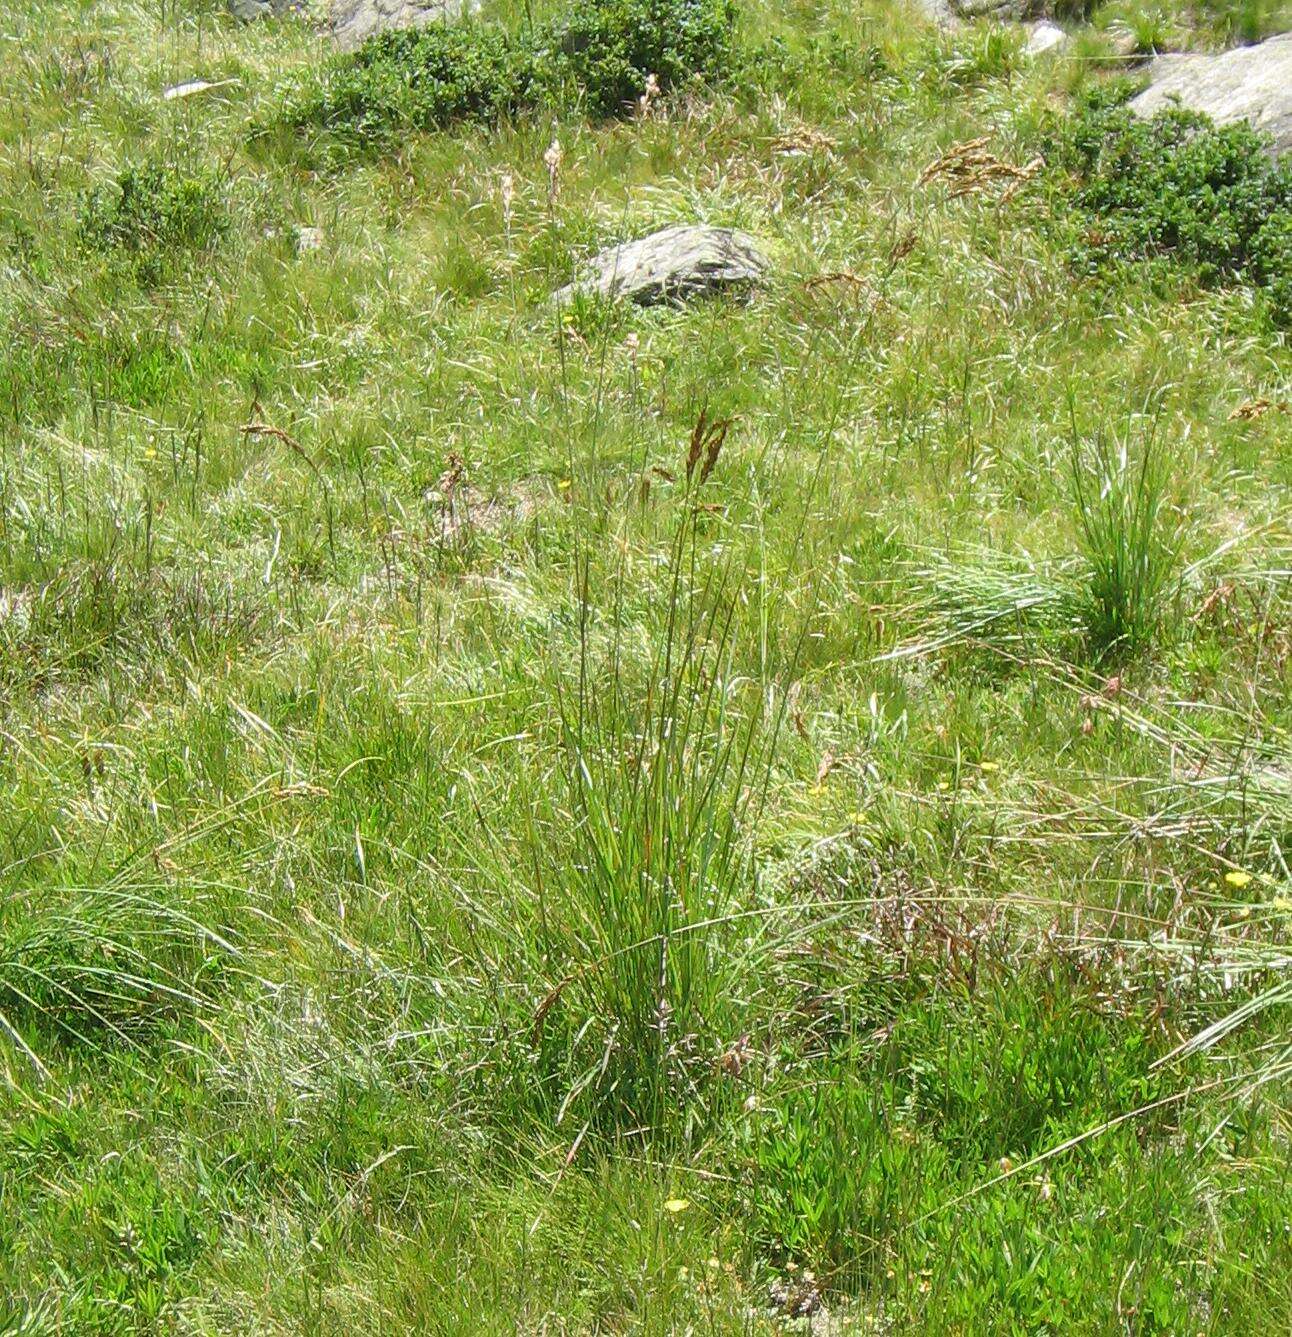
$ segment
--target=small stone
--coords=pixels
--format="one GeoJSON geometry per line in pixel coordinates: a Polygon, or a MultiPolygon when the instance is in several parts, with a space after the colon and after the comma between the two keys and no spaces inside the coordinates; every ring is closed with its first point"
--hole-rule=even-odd
{"type": "Polygon", "coordinates": [[[1051,17],[1054,10],[1053,0],[916,0],[917,5],[929,20],[946,29],[954,29],[977,20],[1026,23],[1051,17]]]}
{"type": "Polygon", "coordinates": [[[1030,25],[1028,38],[1024,48],[1025,54],[1034,58],[1047,53],[1054,53],[1068,44],[1070,40],[1069,35],[1057,25],[1046,20],[1030,25]]]}
{"type": "Polygon", "coordinates": [[[209,91],[237,84],[237,79],[226,79],[218,81],[194,80],[172,86],[165,89],[162,94],[162,99],[168,101],[182,99],[209,91]]]}
{"type": "Polygon", "coordinates": [[[295,237],[297,253],[305,253],[317,251],[322,248],[325,238],[324,230],[320,227],[308,226],[301,226],[296,229],[295,237]]]}
{"type": "Polygon", "coordinates": [[[926,19],[942,28],[951,28],[955,26],[957,21],[952,11],[949,0],[916,0],[917,7],[924,15],[926,19]]]}
{"type": "Polygon", "coordinates": [[[1271,137],[1274,157],[1292,151],[1292,32],[1269,38],[1261,43],[1216,54],[1172,54],[1156,57],[1149,66],[1150,86],[1129,103],[1135,114],[1148,117],[1175,104],[1209,116],[1221,126],[1244,120],[1271,137]]]}
{"type": "Polygon", "coordinates": [[[732,229],[693,225],[671,227],[637,240],[612,247],[591,260],[581,275],[555,295],[560,302],[579,292],[622,297],[643,304],[666,300],[677,300],[729,290],[747,289],[763,277],[769,263],[752,238],[732,229]]]}
{"type": "Polygon", "coordinates": [[[1046,17],[1052,12],[1051,5],[1045,0],[948,0],[949,7],[956,16],[963,20],[988,19],[1003,21],[1025,22],[1046,17]]]}
{"type": "Polygon", "coordinates": [[[1146,58],[1145,53],[1141,50],[1140,41],[1134,32],[1126,27],[1116,27],[1108,31],[1108,44],[1113,57],[1128,62],[1137,62],[1146,58]]]}

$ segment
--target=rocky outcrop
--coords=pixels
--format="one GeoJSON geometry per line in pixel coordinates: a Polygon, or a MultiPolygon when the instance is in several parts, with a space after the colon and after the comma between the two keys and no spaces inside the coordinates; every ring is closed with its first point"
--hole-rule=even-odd
{"type": "Polygon", "coordinates": [[[1175,104],[1211,116],[1219,125],[1245,120],[1271,137],[1275,155],[1292,152],[1292,34],[1283,34],[1252,46],[1236,48],[1219,54],[1178,54],[1158,56],[1148,67],[1150,86],[1129,104],[1138,115],[1149,116],[1175,104]]]}
{"type": "Polygon", "coordinates": [[[326,11],[327,25],[341,50],[353,50],[373,35],[384,30],[406,28],[459,17],[479,8],[480,0],[331,0],[326,6],[304,0],[226,0],[228,11],[243,21],[295,12],[319,14],[326,11]]]}
{"type": "Polygon", "coordinates": [[[226,0],[227,9],[234,17],[248,22],[261,17],[275,16],[297,11],[303,8],[302,0],[226,0]]]}
{"type": "Polygon", "coordinates": [[[339,47],[344,50],[354,49],[369,37],[383,30],[406,28],[459,17],[478,8],[478,0],[334,0],[330,8],[329,25],[339,47]]]}
{"type": "Polygon", "coordinates": [[[751,237],[731,229],[692,225],[671,227],[645,237],[610,248],[595,257],[574,282],[557,292],[557,300],[566,300],[577,292],[623,297],[642,304],[666,300],[678,300],[721,291],[747,289],[764,276],[769,263],[751,237]]]}
{"type": "Polygon", "coordinates": [[[917,0],[917,4],[929,18],[945,27],[951,27],[978,19],[992,19],[1003,22],[1026,22],[1047,18],[1051,12],[1050,0],[917,0]]]}

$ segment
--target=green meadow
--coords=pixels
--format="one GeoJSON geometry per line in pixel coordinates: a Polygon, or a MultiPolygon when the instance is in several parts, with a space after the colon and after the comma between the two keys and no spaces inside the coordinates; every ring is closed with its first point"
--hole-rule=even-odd
{"type": "Polygon", "coordinates": [[[0,0],[0,1299],[0,1333],[1287,1334],[1292,1319],[1292,164],[1274,165],[1258,135],[1175,112],[1135,122],[1123,105],[1145,78],[1129,47],[1218,49],[1292,28],[1286,3],[1122,0],[1059,11],[1071,43],[1032,59],[1019,25],[937,26],[913,6],[876,0],[488,0],[478,20],[379,40],[343,57],[305,16],[237,23],[218,0],[0,0]],[[682,222],[741,229],[770,261],[752,290],[657,305],[551,296],[604,247],[682,222]]]}

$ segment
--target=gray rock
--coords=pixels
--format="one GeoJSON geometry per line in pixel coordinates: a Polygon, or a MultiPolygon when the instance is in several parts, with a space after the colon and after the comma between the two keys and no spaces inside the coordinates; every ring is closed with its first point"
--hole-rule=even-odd
{"type": "Polygon", "coordinates": [[[1148,117],[1174,104],[1211,116],[1219,125],[1244,120],[1271,136],[1275,156],[1292,151],[1292,32],[1267,39],[1258,45],[1236,48],[1216,55],[1180,54],[1158,56],[1148,67],[1150,86],[1130,103],[1133,112],[1148,117]]]}
{"type": "Polygon", "coordinates": [[[577,279],[555,294],[560,302],[577,292],[596,293],[606,297],[621,296],[644,305],[661,300],[677,300],[724,290],[749,288],[763,276],[769,263],[752,238],[735,230],[705,226],[687,225],[668,228],[635,241],[615,246],[596,256],[577,279]]]}
{"type": "Polygon", "coordinates": [[[1148,54],[1141,50],[1139,39],[1129,28],[1119,25],[1109,29],[1106,35],[1112,57],[1128,64],[1140,63],[1148,58],[1148,54]]]}
{"type": "Polygon", "coordinates": [[[313,13],[326,16],[327,25],[341,50],[353,50],[374,34],[389,29],[405,28],[459,17],[479,10],[481,0],[225,0],[229,13],[245,21],[291,13],[313,13]]]}
{"type": "Polygon", "coordinates": [[[917,5],[927,18],[945,28],[953,28],[978,19],[1023,23],[1046,18],[1051,14],[1051,0],[916,0],[917,5]]]}
{"type": "Polygon", "coordinates": [[[1037,57],[1047,53],[1056,52],[1068,44],[1070,40],[1069,36],[1063,29],[1048,21],[1041,21],[1030,26],[1029,34],[1024,48],[1025,54],[1031,57],[1037,57]]]}
{"type": "Polygon", "coordinates": [[[459,17],[478,9],[480,0],[332,0],[329,17],[330,26],[338,46],[345,51],[357,48],[369,37],[382,30],[406,28],[459,17]]]}
{"type": "Polygon", "coordinates": [[[1042,16],[1046,13],[1046,6],[1044,2],[1031,3],[1027,0],[948,0],[949,9],[958,19],[967,20],[984,18],[1019,22],[1042,16]]]}
{"type": "Polygon", "coordinates": [[[940,27],[947,28],[955,26],[956,20],[950,9],[949,0],[915,0],[915,6],[924,16],[928,20],[936,24],[940,27]]]}
{"type": "Polygon", "coordinates": [[[301,5],[300,0],[226,0],[226,7],[234,17],[247,22],[263,17],[281,15],[299,9],[301,5]]]}

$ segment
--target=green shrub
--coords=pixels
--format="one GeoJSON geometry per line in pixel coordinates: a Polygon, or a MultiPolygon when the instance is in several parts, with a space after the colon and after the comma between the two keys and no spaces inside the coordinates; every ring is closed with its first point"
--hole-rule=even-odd
{"type": "Polygon", "coordinates": [[[783,1089],[767,1092],[744,1129],[749,1230],[756,1244],[777,1262],[792,1258],[820,1269],[836,1284],[857,1282],[882,1266],[894,1236],[919,1223],[947,1197],[948,1185],[981,1183],[999,1171],[1002,1156],[1024,1161],[1097,1124],[1106,1110],[1133,1109],[1151,1097],[1152,1043],[1146,1033],[1103,1014],[1069,970],[1055,979],[1032,969],[965,994],[952,991],[909,1000],[881,1030],[820,1062],[786,1070],[783,1089]]]}
{"type": "Polygon", "coordinates": [[[729,66],[735,11],[731,0],[599,0],[595,3],[574,6],[545,33],[538,34],[534,49],[534,69],[537,83],[575,95],[592,117],[612,117],[637,100],[653,73],[662,91],[678,87],[697,74],[709,78],[721,76],[729,66]]]}
{"type": "Polygon", "coordinates": [[[106,253],[119,252],[129,256],[141,282],[156,283],[167,275],[179,254],[211,248],[227,232],[229,220],[222,180],[212,173],[186,173],[158,162],[124,169],[114,180],[97,188],[85,198],[80,215],[80,236],[85,245],[106,253]]]}
{"type": "Polygon", "coordinates": [[[461,119],[494,119],[516,109],[529,85],[520,50],[505,32],[472,24],[434,26],[385,32],[371,39],[353,55],[339,58],[317,79],[306,86],[290,104],[285,117],[296,131],[322,132],[364,146],[387,147],[407,130],[431,130],[461,119]]]}
{"type": "Polygon", "coordinates": [[[835,1275],[850,1265],[872,1268],[893,1228],[916,1217],[928,1180],[945,1177],[948,1158],[943,1147],[909,1133],[899,1122],[904,1090],[879,1074],[860,1082],[846,1060],[829,1064],[750,1121],[748,1212],[752,1237],[775,1261],[804,1260],[835,1275]]]}
{"type": "Polygon", "coordinates": [[[527,110],[550,106],[579,105],[599,119],[621,113],[641,95],[652,74],[664,92],[694,77],[719,78],[731,63],[735,11],[731,0],[594,0],[521,34],[483,23],[438,24],[375,35],[355,53],[340,56],[289,94],[275,121],[301,139],[326,135],[336,147],[376,150],[392,148],[408,131],[440,129],[462,120],[492,121],[527,110]]]}
{"type": "Polygon", "coordinates": [[[1052,137],[1047,158],[1063,176],[1061,190],[1069,207],[1062,221],[1073,232],[1070,241],[1075,266],[1092,274],[1111,262],[1151,260],[1165,255],[1191,268],[1205,286],[1247,283],[1266,291],[1275,322],[1292,325],[1292,164],[1276,164],[1268,154],[1266,139],[1244,124],[1220,127],[1198,114],[1172,108],[1149,119],[1136,118],[1124,104],[1129,88],[1121,84],[1096,90],[1052,137]]]}

